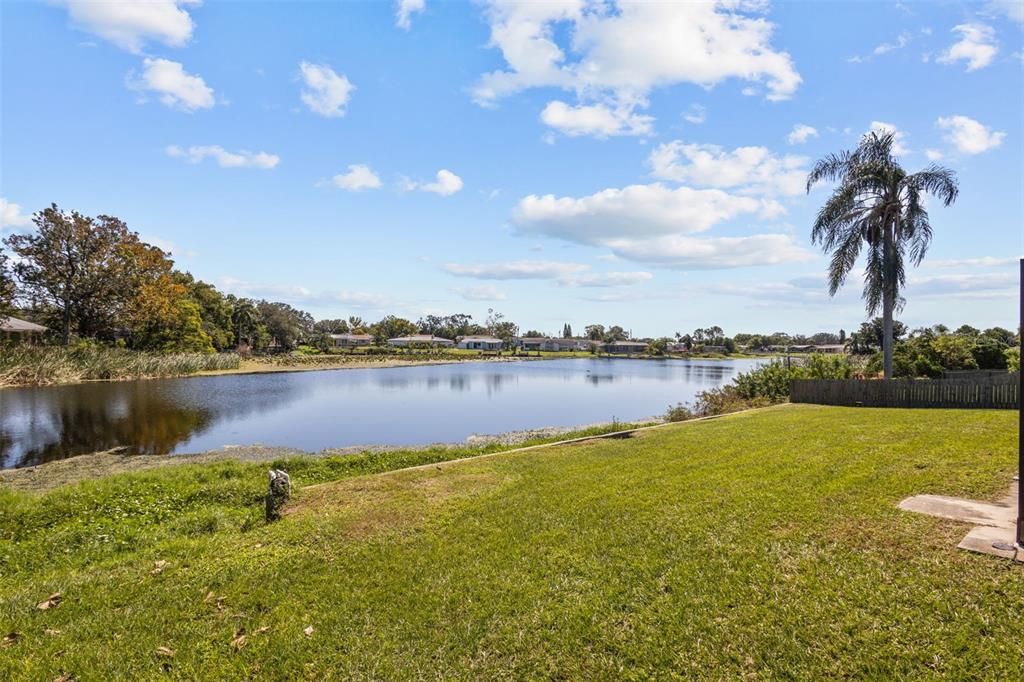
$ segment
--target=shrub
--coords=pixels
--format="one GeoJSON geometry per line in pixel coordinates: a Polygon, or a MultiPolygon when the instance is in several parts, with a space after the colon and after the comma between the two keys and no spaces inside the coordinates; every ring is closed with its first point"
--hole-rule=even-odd
{"type": "Polygon", "coordinates": [[[674,406],[669,406],[664,418],[666,422],[676,422],[685,421],[694,418],[694,412],[680,402],[674,406]]]}

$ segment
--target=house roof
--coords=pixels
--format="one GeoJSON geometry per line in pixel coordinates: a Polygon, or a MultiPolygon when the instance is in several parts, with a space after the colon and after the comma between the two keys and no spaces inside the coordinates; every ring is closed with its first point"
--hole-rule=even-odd
{"type": "Polygon", "coordinates": [[[451,343],[451,340],[446,338],[429,335],[419,334],[415,335],[391,338],[389,341],[401,341],[424,342],[447,342],[451,343]]]}
{"type": "Polygon", "coordinates": [[[624,340],[616,341],[603,344],[609,346],[626,346],[630,345],[637,346],[646,346],[649,344],[647,342],[624,340]]]}
{"type": "Polygon", "coordinates": [[[47,327],[28,321],[13,317],[8,316],[6,317],[0,317],[0,331],[12,333],[20,333],[43,332],[47,331],[47,327]]]}
{"type": "Polygon", "coordinates": [[[341,334],[329,334],[328,337],[335,339],[373,339],[372,335],[366,334],[358,334],[345,333],[341,334]]]}
{"type": "Polygon", "coordinates": [[[460,342],[465,341],[474,341],[494,343],[503,343],[502,340],[494,337],[488,336],[466,335],[468,336],[461,337],[460,342]]]}

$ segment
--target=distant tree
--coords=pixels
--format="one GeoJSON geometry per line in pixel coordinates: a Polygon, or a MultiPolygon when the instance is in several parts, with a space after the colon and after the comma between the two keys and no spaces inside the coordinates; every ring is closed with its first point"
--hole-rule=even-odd
{"type": "Polygon", "coordinates": [[[735,341],[731,338],[725,337],[722,345],[724,346],[726,353],[730,354],[735,353],[737,349],[735,341]]]}
{"type": "Polygon", "coordinates": [[[1007,368],[1007,359],[1004,352],[1009,346],[1002,343],[998,338],[982,334],[976,337],[970,352],[979,369],[986,369],[993,370],[1007,368]]]}
{"type": "Polygon", "coordinates": [[[16,295],[16,286],[13,274],[9,267],[9,259],[4,251],[0,248],[0,316],[10,315],[13,311],[14,302],[16,295]]]}
{"type": "Polygon", "coordinates": [[[34,215],[33,221],[37,229],[32,233],[10,235],[3,242],[19,259],[13,269],[25,295],[53,311],[62,344],[68,345],[74,332],[90,338],[115,328],[125,303],[135,292],[137,273],[132,262],[138,252],[128,247],[142,243],[119,218],[103,215],[93,218],[74,212],[63,212],[54,204],[34,215]]]}
{"type": "Polygon", "coordinates": [[[252,347],[257,347],[257,340],[260,334],[262,323],[261,316],[254,302],[249,299],[236,299],[233,304],[231,317],[236,344],[246,343],[252,347]]]}
{"type": "Polygon", "coordinates": [[[385,317],[378,322],[371,326],[370,331],[374,337],[374,340],[377,345],[385,345],[389,339],[400,337],[409,336],[417,333],[418,329],[414,323],[406,319],[391,315],[385,317]]]}
{"type": "Polygon", "coordinates": [[[629,339],[629,336],[621,326],[614,325],[609,327],[605,333],[603,340],[607,343],[629,339]]]}
{"type": "Polygon", "coordinates": [[[568,323],[566,323],[563,328],[563,338],[573,338],[573,333],[571,325],[568,323]]]}
{"type": "Polygon", "coordinates": [[[869,315],[874,315],[881,306],[883,321],[883,370],[886,378],[893,377],[893,352],[895,343],[893,316],[902,303],[899,290],[905,285],[904,255],[908,255],[911,265],[919,265],[930,245],[932,230],[923,201],[924,194],[935,195],[946,207],[954,202],[958,194],[957,178],[953,171],[933,164],[918,173],[908,174],[894,156],[895,133],[871,133],[863,135],[857,149],[827,156],[816,163],[807,178],[807,192],[818,182],[834,181],[838,183],[829,199],[818,214],[811,231],[812,242],[818,244],[832,256],[828,274],[830,295],[837,293],[858,261],[862,248],[867,247],[867,264],[863,294],[869,315]]]}
{"type": "Polygon", "coordinates": [[[256,305],[267,333],[273,339],[282,347],[286,349],[292,349],[302,341],[312,332],[313,318],[309,313],[297,309],[283,302],[276,302],[260,301],[256,305]]]}
{"type": "Polygon", "coordinates": [[[235,343],[234,327],[232,319],[232,306],[227,297],[210,284],[196,279],[189,273],[174,272],[174,279],[185,287],[187,296],[198,305],[202,330],[209,338],[213,348],[219,351],[230,349],[235,343]]]}
{"type": "Polygon", "coordinates": [[[605,335],[605,329],[603,325],[589,325],[585,327],[585,332],[586,338],[596,341],[600,341],[604,339],[605,335]]]}
{"type": "Polygon", "coordinates": [[[954,333],[958,335],[972,337],[978,337],[982,332],[978,329],[966,324],[965,324],[956,329],[954,333]]]}
{"type": "Polygon", "coordinates": [[[530,338],[540,338],[546,336],[544,333],[534,329],[530,329],[523,333],[523,337],[530,338]]]}
{"type": "Polygon", "coordinates": [[[982,336],[994,339],[1001,344],[1007,347],[1011,346],[1017,343],[1016,335],[1011,331],[1007,329],[999,327],[994,327],[985,330],[982,334],[982,336]]]}
{"type": "Polygon", "coordinates": [[[846,333],[845,329],[840,329],[839,334],[839,343],[841,344],[845,344],[847,336],[846,333]]]}
{"type": "Polygon", "coordinates": [[[361,317],[357,316],[349,316],[348,323],[350,333],[357,334],[364,334],[368,332],[369,327],[361,317]]]}
{"type": "Polygon", "coordinates": [[[348,333],[349,329],[348,321],[341,319],[325,319],[317,321],[313,324],[313,331],[319,334],[327,335],[328,334],[341,334],[348,333]]]}

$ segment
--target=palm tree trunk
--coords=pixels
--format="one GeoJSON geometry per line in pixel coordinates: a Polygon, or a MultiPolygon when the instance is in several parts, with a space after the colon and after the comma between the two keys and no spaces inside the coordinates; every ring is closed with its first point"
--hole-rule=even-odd
{"type": "Polygon", "coordinates": [[[891,224],[886,226],[884,238],[883,291],[883,368],[884,378],[888,380],[893,378],[893,353],[894,339],[893,320],[895,301],[896,281],[896,271],[894,266],[895,254],[893,239],[893,228],[891,224]]]}

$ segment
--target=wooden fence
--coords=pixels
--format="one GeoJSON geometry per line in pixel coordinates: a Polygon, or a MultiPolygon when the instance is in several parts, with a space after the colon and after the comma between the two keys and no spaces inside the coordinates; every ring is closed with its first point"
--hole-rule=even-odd
{"type": "Polygon", "coordinates": [[[877,380],[795,380],[790,383],[790,402],[847,406],[922,408],[965,408],[1020,409],[1020,375],[1004,373],[986,377],[924,380],[898,379],[889,381],[877,380]]]}

